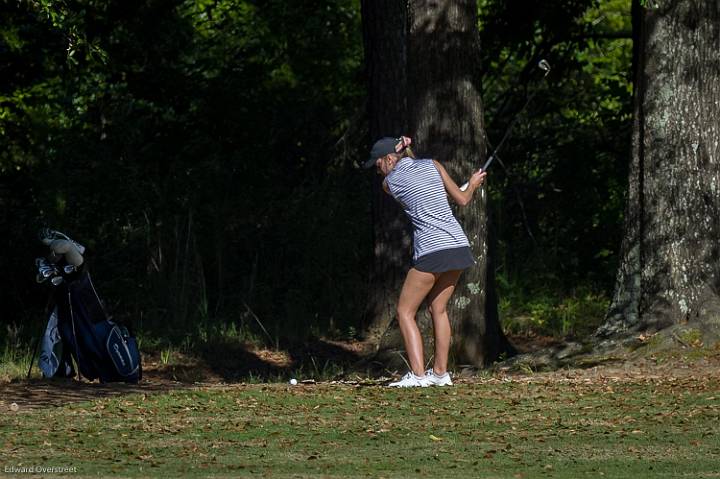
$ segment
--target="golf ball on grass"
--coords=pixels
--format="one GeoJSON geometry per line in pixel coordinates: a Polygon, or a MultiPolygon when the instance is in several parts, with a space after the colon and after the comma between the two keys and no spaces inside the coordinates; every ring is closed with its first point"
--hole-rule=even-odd
{"type": "Polygon", "coordinates": [[[291,378],[293,379],[290,379],[289,384],[295,386],[293,385],[297,385],[298,381],[295,378],[291,378]]]}

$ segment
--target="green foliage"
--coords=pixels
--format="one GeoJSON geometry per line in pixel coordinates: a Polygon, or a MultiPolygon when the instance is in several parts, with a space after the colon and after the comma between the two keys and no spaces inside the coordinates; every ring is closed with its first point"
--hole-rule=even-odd
{"type": "MultiPolygon", "coordinates": [[[[369,177],[355,168],[356,159],[365,157],[364,87],[359,2],[355,0],[304,2],[228,0],[118,1],[83,0],[75,2],[36,0],[2,5],[0,68],[7,80],[0,86],[0,223],[6,233],[0,240],[8,286],[1,290],[5,322],[40,320],[45,291],[33,283],[31,263],[44,250],[32,242],[37,228],[46,225],[61,229],[88,246],[88,258],[100,293],[117,319],[130,321],[145,334],[145,347],[175,347],[190,333],[207,342],[223,328],[237,327],[239,336],[252,336],[269,345],[309,336],[362,331],[372,251],[369,177]],[[151,338],[165,335],[168,342],[153,346],[151,338]]],[[[606,293],[611,283],[618,249],[630,131],[630,40],[610,37],[629,28],[629,1],[570,0],[542,2],[521,8],[510,0],[479,1],[483,53],[481,74],[491,140],[497,141],[529,90],[542,89],[516,128],[490,178],[490,211],[498,249],[498,270],[511,284],[550,283],[552,288],[535,298],[524,295],[519,304],[548,304],[557,310],[581,283],[606,293]],[[545,56],[554,67],[546,83],[535,83],[532,65],[545,56]]]]}
{"type": "Polygon", "coordinates": [[[610,299],[605,293],[587,286],[578,288],[570,292],[534,285],[523,285],[516,283],[511,283],[503,277],[499,277],[498,281],[500,301],[499,306],[499,313],[504,330],[511,334],[523,335],[536,334],[558,338],[584,338],[593,333],[603,323],[610,299]]]}
{"type": "Polygon", "coordinates": [[[39,18],[47,22],[64,36],[67,42],[66,59],[69,65],[78,66],[81,58],[88,63],[100,62],[105,63],[108,58],[104,49],[100,46],[98,38],[89,38],[90,27],[86,23],[85,19],[90,18],[101,10],[104,2],[85,1],[79,4],[74,8],[70,7],[67,2],[54,0],[22,0],[19,4],[27,4],[31,11],[36,12],[39,18]]]}
{"type": "Polygon", "coordinates": [[[630,0],[541,2],[519,10],[513,1],[489,1],[481,2],[484,101],[488,120],[487,130],[491,151],[529,95],[535,93],[535,99],[519,118],[510,138],[499,155],[500,159],[489,172],[490,216],[497,239],[499,273],[514,283],[551,283],[555,299],[569,294],[580,284],[588,284],[609,296],[612,287],[620,242],[630,148],[632,101],[630,0]],[[553,69],[544,80],[536,65],[541,57],[548,60],[553,69]]]}
{"type": "Polygon", "coordinates": [[[659,9],[662,3],[658,0],[638,0],[640,5],[644,8],[651,9],[659,9]]]}
{"type": "Polygon", "coordinates": [[[32,355],[31,348],[25,338],[26,333],[22,325],[12,323],[4,325],[4,330],[0,330],[0,381],[8,381],[26,377],[32,355]]]}
{"type": "Polygon", "coordinates": [[[4,7],[10,14],[0,30],[10,48],[0,52],[16,76],[0,90],[0,128],[3,144],[0,166],[0,201],[14,214],[3,219],[3,225],[21,224],[4,244],[28,244],[11,267],[19,281],[4,293],[30,316],[40,314],[19,304],[43,304],[26,293],[39,290],[30,283],[29,265],[41,249],[32,247],[33,230],[45,223],[65,231],[87,245],[96,281],[116,316],[150,331],[170,320],[175,328],[191,332],[196,322],[233,324],[249,303],[275,336],[290,336],[310,322],[321,330],[331,319],[345,327],[358,325],[363,297],[354,295],[364,282],[364,268],[355,266],[371,252],[369,244],[360,242],[371,225],[352,214],[367,214],[367,202],[359,194],[348,195],[342,190],[358,177],[347,157],[354,157],[357,141],[343,143],[344,152],[334,147],[362,106],[359,4],[349,0],[305,4],[277,2],[262,5],[246,1],[187,1],[167,2],[26,2],[4,7]],[[349,278],[338,288],[345,301],[327,292],[329,275],[337,271],[349,278]]]}

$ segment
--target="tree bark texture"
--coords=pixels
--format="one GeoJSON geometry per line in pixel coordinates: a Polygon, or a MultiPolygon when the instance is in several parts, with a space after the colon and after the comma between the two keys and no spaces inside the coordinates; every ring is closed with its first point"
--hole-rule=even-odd
{"type": "MultiPolygon", "coordinates": [[[[409,13],[408,68],[408,110],[411,130],[415,134],[417,152],[442,162],[455,180],[462,184],[482,163],[486,156],[482,102],[480,94],[480,47],[477,26],[477,4],[473,1],[457,1],[418,0],[410,2],[409,13]]],[[[448,309],[454,335],[452,349],[457,363],[481,366],[495,359],[504,352],[510,353],[511,349],[499,325],[493,270],[488,268],[487,194],[485,186],[477,191],[474,200],[465,208],[454,208],[454,212],[467,234],[478,265],[464,272],[448,309]]],[[[428,339],[432,339],[429,315],[424,315],[421,323],[428,339]]]]}
{"type": "MultiPolygon", "coordinates": [[[[479,43],[476,2],[464,0],[414,0],[403,4],[407,5],[403,27],[400,21],[392,27],[396,32],[404,29],[404,49],[386,39],[387,32],[378,32],[378,25],[365,27],[367,60],[370,77],[371,133],[387,134],[379,128],[377,114],[385,115],[385,104],[376,100],[385,96],[386,82],[393,81],[383,73],[394,66],[407,74],[396,80],[402,89],[397,98],[403,98],[404,124],[399,121],[390,126],[405,127],[393,135],[405,134],[414,138],[413,148],[420,157],[437,159],[445,164],[450,174],[461,183],[482,164],[486,154],[483,130],[483,113],[479,87],[479,43]],[[405,53],[404,61],[393,58],[399,50],[405,53]],[[378,35],[386,40],[380,43],[367,36],[378,35]],[[393,45],[390,51],[376,49],[387,44],[393,45]]],[[[481,188],[469,206],[454,211],[467,234],[478,264],[464,273],[449,306],[449,311],[454,334],[452,352],[456,363],[482,366],[496,359],[503,353],[514,353],[513,349],[502,332],[498,319],[493,270],[488,268],[488,242],[486,209],[487,201],[485,189],[481,188]]],[[[388,268],[401,267],[403,276],[409,265],[411,246],[408,236],[403,235],[402,239],[376,236],[376,258],[380,261],[378,276],[388,273],[388,268]]],[[[433,349],[431,317],[422,309],[418,315],[418,323],[425,341],[426,357],[433,349]]],[[[399,332],[394,327],[394,334],[384,334],[382,348],[401,347],[399,332]]],[[[363,24],[373,22],[364,9],[379,8],[374,2],[363,2],[363,24]]],[[[393,215],[388,224],[375,226],[397,231],[399,224],[393,215]]],[[[400,290],[391,289],[393,310],[400,290]]],[[[374,322],[383,326],[390,324],[384,316],[374,322]]],[[[385,195],[385,201],[395,202],[385,195]]],[[[377,191],[383,196],[378,183],[377,191]]]]}
{"type": "Polygon", "coordinates": [[[637,0],[634,5],[636,44],[635,119],[624,236],[615,292],[606,323],[598,332],[601,336],[640,330],[657,330],[676,324],[694,320],[720,321],[720,0],[673,1],[669,0],[654,0],[641,7],[637,0]]]}

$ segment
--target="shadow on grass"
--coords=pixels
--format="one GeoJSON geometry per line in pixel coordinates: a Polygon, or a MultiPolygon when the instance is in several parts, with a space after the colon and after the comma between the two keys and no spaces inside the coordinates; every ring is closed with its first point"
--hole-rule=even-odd
{"type": "MultiPolygon", "coordinates": [[[[376,378],[401,371],[407,367],[402,350],[384,350],[377,353],[370,343],[334,341],[318,338],[282,345],[279,350],[259,347],[253,344],[228,338],[217,337],[192,351],[183,360],[173,364],[158,367],[156,371],[150,371],[150,375],[187,383],[200,382],[219,382],[228,383],[251,382],[284,382],[291,378],[321,381],[344,379],[356,375],[366,378],[376,378]]],[[[537,336],[516,336],[513,340],[521,352],[530,352],[565,343],[561,339],[537,336]]]]}
{"type": "Polygon", "coordinates": [[[258,349],[241,342],[225,341],[209,344],[198,351],[199,359],[208,370],[225,382],[235,382],[256,381],[269,382],[285,380],[291,378],[325,380],[340,377],[353,370],[355,366],[364,356],[361,348],[349,344],[319,339],[312,339],[305,342],[289,344],[279,350],[258,349]]]}
{"type": "Polygon", "coordinates": [[[34,409],[39,407],[62,406],[66,404],[91,400],[108,397],[113,397],[136,393],[149,393],[162,392],[183,386],[179,384],[174,384],[166,382],[144,381],[138,384],[113,383],[107,384],[86,382],[69,378],[67,379],[31,379],[0,384],[0,399],[2,397],[3,409],[9,408],[11,403],[16,403],[21,409],[34,409]]]}
{"type": "Polygon", "coordinates": [[[148,394],[215,385],[240,383],[283,382],[293,377],[299,380],[310,379],[322,381],[340,378],[350,373],[363,356],[358,347],[320,339],[314,339],[305,343],[289,345],[282,350],[263,349],[240,341],[224,340],[212,342],[188,354],[178,354],[167,364],[163,364],[158,354],[143,354],[143,379],[137,384],[91,382],[71,378],[65,379],[18,379],[0,384],[0,409],[7,410],[15,402],[21,410],[61,406],[72,403],[133,394],[148,394]]]}

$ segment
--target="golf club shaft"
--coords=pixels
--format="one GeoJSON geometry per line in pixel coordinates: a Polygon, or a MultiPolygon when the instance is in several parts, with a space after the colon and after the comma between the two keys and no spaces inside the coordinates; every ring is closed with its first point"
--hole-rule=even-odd
{"type": "MultiPolygon", "coordinates": [[[[501,140],[485,163],[479,171],[487,171],[490,165],[496,157],[497,154],[509,136],[515,124],[519,121],[520,115],[528,106],[538,91],[537,88],[527,99],[525,103],[519,111],[515,115],[512,121],[506,130],[501,140]]],[[[545,72],[542,78],[546,77],[550,70],[550,64],[545,60],[539,60],[538,67],[545,72]]],[[[465,191],[470,184],[467,182],[460,187],[461,191],[465,191]]]]}

